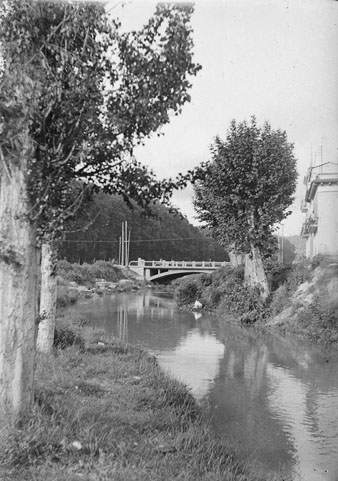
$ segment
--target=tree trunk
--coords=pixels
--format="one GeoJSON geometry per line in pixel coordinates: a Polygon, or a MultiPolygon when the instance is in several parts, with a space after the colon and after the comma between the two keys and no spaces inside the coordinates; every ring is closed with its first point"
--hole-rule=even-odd
{"type": "Polygon", "coordinates": [[[270,291],[261,256],[259,249],[251,245],[251,257],[248,253],[245,258],[245,282],[252,288],[257,288],[264,302],[270,294],[270,291]]]}
{"type": "Polygon", "coordinates": [[[235,250],[230,250],[228,253],[230,261],[232,268],[237,268],[242,265],[243,265],[244,261],[244,255],[240,253],[239,253],[235,250]]]}
{"type": "Polygon", "coordinates": [[[55,324],[57,287],[57,281],[53,266],[52,257],[52,249],[50,245],[46,243],[43,243],[41,251],[41,282],[40,315],[40,321],[38,329],[37,344],[37,349],[39,352],[50,353],[53,348],[55,324]]]}
{"type": "MultiPolygon", "coordinates": [[[[0,159],[0,424],[10,424],[18,420],[23,413],[29,409],[33,396],[33,385],[35,354],[37,308],[36,296],[37,280],[37,264],[36,231],[35,225],[29,221],[27,215],[30,209],[26,185],[26,176],[27,160],[21,158],[11,162],[10,172],[4,163],[4,159],[0,159]]],[[[21,155],[25,158],[25,150],[21,155]]]]}

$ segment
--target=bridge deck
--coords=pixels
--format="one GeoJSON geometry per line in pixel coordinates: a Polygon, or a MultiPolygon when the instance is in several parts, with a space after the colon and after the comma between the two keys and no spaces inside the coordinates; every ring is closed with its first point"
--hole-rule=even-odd
{"type": "Polygon", "coordinates": [[[197,269],[218,269],[221,267],[229,266],[231,262],[206,261],[178,261],[170,260],[172,261],[161,260],[157,261],[153,260],[154,261],[137,260],[139,261],[131,261],[129,264],[130,267],[141,267],[145,268],[166,269],[197,269]]]}

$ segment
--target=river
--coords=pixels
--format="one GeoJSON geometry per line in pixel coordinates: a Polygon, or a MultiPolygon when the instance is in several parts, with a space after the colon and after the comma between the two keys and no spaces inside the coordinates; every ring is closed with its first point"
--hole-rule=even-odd
{"type": "Polygon", "coordinates": [[[196,314],[177,309],[172,298],[166,294],[147,292],[118,293],[100,298],[83,301],[69,309],[104,330],[107,336],[114,335],[124,341],[140,345],[157,356],[160,365],[189,386],[192,392],[209,416],[214,430],[235,445],[243,457],[249,460],[262,475],[281,474],[284,480],[303,481],[338,481],[338,350],[323,348],[298,341],[294,338],[278,336],[250,327],[242,327],[234,319],[208,314],[196,314]]]}

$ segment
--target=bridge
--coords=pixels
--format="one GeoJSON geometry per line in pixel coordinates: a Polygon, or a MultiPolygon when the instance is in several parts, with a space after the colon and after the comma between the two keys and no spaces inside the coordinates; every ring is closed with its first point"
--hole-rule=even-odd
{"type": "Polygon", "coordinates": [[[205,273],[210,273],[222,267],[231,267],[231,262],[201,261],[173,261],[175,260],[168,261],[164,260],[154,261],[146,261],[140,258],[136,261],[131,261],[129,264],[129,268],[144,278],[144,280],[162,282],[191,274],[205,273]]]}

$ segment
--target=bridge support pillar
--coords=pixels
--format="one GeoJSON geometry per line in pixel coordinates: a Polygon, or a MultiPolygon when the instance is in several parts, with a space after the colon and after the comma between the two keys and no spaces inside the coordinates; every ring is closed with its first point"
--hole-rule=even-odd
{"type": "Polygon", "coordinates": [[[144,270],[144,278],[147,280],[149,280],[151,276],[151,270],[146,268],[144,270]]]}

